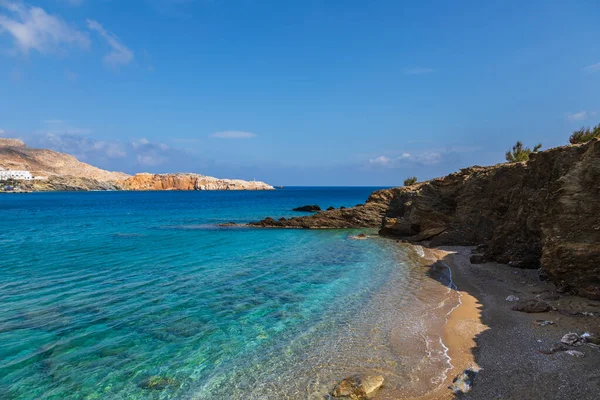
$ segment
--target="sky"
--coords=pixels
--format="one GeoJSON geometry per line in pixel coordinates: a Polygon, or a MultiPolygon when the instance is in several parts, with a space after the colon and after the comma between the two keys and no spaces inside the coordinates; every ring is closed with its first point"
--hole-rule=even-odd
{"type": "Polygon", "coordinates": [[[546,148],[567,144],[569,134],[579,127],[600,123],[600,4],[595,0],[546,1],[307,0],[0,0],[0,136],[20,138],[31,146],[67,152],[98,167],[128,172],[193,172],[220,177],[262,180],[275,185],[336,185],[399,186],[407,176],[416,176],[421,180],[441,176],[471,165],[489,165],[502,162],[506,151],[519,139],[529,146],[541,143],[546,148]]]}

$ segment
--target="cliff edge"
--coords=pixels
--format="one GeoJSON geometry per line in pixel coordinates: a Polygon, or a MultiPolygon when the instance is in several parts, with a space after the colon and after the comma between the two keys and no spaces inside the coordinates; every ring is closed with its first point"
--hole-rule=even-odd
{"type": "Polygon", "coordinates": [[[487,167],[470,167],[448,176],[410,186],[376,191],[370,196],[365,205],[342,210],[325,211],[309,216],[277,221],[270,218],[250,225],[265,227],[317,228],[343,228],[378,227],[381,235],[413,241],[430,241],[430,245],[464,245],[479,246],[472,262],[495,261],[522,268],[540,268],[540,273],[553,281],[560,289],[600,300],[600,140],[595,139],[584,144],[560,147],[533,154],[528,162],[498,164],[487,167]]]}
{"type": "Polygon", "coordinates": [[[132,190],[136,191],[145,190],[245,190],[275,190],[272,186],[260,181],[248,181],[233,179],[222,179],[196,174],[187,173],[167,174],[155,174],[141,173],[118,182],[118,184],[125,190],[132,190]]]}

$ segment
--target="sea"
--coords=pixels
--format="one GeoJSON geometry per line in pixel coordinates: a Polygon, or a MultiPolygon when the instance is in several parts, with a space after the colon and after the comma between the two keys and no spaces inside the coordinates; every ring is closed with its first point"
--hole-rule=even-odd
{"type": "Polygon", "coordinates": [[[324,399],[337,381],[355,373],[382,374],[395,396],[425,393],[442,382],[451,363],[440,335],[440,319],[452,306],[446,286],[428,276],[421,249],[377,236],[376,230],[345,230],[271,229],[217,226],[228,221],[241,224],[270,216],[275,218],[305,215],[291,209],[308,204],[337,207],[363,204],[375,187],[288,187],[271,191],[61,192],[0,195],[0,399],[324,399]],[[367,233],[367,240],[355,240],[357,233],[367,233]]]}

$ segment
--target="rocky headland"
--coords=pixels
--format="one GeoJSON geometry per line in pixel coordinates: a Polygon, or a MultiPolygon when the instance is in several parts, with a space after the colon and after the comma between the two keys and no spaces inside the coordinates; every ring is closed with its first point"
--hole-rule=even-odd
{"type": "Polygon", "coordinates": [[[71,155],[51,150],[31,148],[26,146],[24,142],[18,139],[0,138],[0,168],[8,170],[19,170],[28,171],[37,178],[29,181],[19,181],[19,191],[80,191],[103,190],[131,190],[135,191],[146,190],[274,190],[272,186],[263,182],[232,179],[222,179],[196,174],[187,173],[165,174],[151,174],[143,173],[133,176],[120,172],[107,171],[80,161],[71,155]]]}
{"type": "Polygon", "coordinates": [[[123,190],[181,190],[185,191],[194,190],[275,190],[272,186],[260,181],[248,181],[233,179],[222,179],[196,174],[187,173],[169,174],[155,174],[141,173],[118,182],[123,190]]]}
{"type": "Polygon", "coordinates": [[[408,186],[376,191],[368,199],[364,205],[343,209],[320,211],[312,215],[276,220],[269,217],[250,226],[277,228],[378,228],[381,235],[392,237],[414,242],[428,241],[431,246],[450,245],[478,246],[471,259],[475,263],[494,261],[521,268],[539,269],[541,277],[550,279],[562,291],[600,300],[600,140],[595,139],[583,144],[560,147],[533,154],[528,162],[507,163],[486,167],[474,166],[444,177],[408,186]]]}

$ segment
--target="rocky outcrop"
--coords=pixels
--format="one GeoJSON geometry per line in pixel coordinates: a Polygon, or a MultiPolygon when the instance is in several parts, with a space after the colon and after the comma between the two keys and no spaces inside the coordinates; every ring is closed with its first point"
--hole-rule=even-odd
{"type": "Polygon", "coordinates": [[[304,205],[306,206],[302,206],[294,208],[293,211],[302,212],[314,212],[321,211],[321,210],[320,206],[316,205],[304,205]]]}
{"type": "Polygon", "coordinates": [[[170,174],[155,174],[141,173],[118,182],[118,184],[125,190],[134,190],[138,191],[151,190],[180,190],[184,191],[199,190],[275,190],[272,186],[263,182],[255,181],[248,181],[232,179],[220,179],[204,175],[184,173],[170,174]]]}
{"type": "Polygon", "coordinates": [[[343,208],[324,211],[320,211],[309,216],[295,217],[289,219],[281,218],[278,220],[271,218],[266,218],[258,222],[250,222],[250,226],[274,228],[294,228],[317,229],[348,228],[379,228],[391,201],[392,195],[390,191],[373,192],[365,204],[350,208],[343,208]]]}
{"type": "Polygon", "coordinates": [[[47,179],[26,181],[20,181],[20,190],[25,191],[35,191],[39,192],[48,191],[108,191],[121,190],[120,186],[113,182],[109,181],[100,181],[92,179],[70,176],[52,176],[47,179]]]}
{"type": "Polygon", "coordinates": [[[585,144],[555,148],[531,155],[530,162],[509,163],[486,167],[475,166],[447,176],[407,187],[375,191],[364,206],[320,212],[314,215],[281,221],[266,219],[251,225],[265,227],[306,228],[348,228],[379,227],[381,235],[395,237],[411,241],[429,241],[431,246],[446,245],[478,245],[476,262],[495,261],[522,268],[541,268],[541,272],[560,287],[586,297],[600,299],[600,140],[595,139],[585,144]]]}

